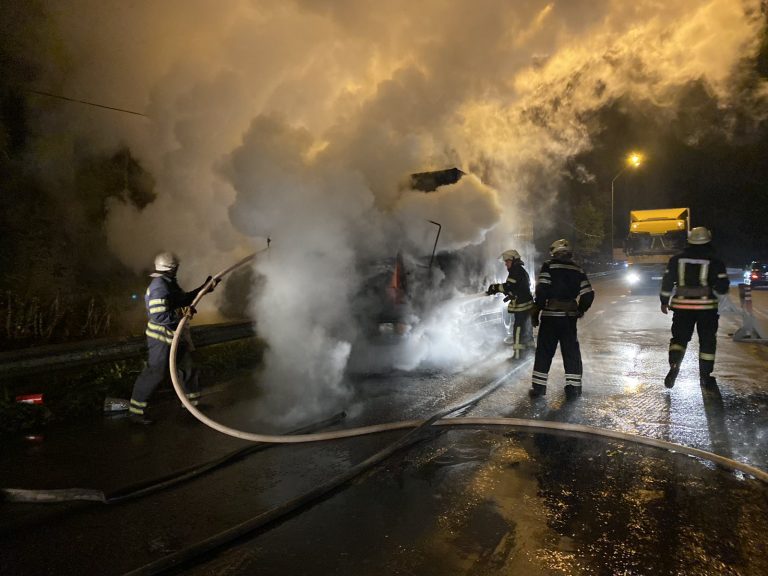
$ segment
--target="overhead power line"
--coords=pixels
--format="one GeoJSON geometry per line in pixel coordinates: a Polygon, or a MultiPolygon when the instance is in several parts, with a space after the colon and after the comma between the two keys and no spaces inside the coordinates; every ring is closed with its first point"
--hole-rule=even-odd
{"type": "Polygon", "coordinates": [[[592,234],[578,228],[572,224],[568,222],[566,222],[558,218],[556,218],[557,221],[568,226],[574,230],[576,232],[585,236],[596,238],[599,238],[601,235],[592,234]]]}
{"type": "Polygon", "coordinates": [[[108,106],[88,101],[71,98],[64,96],[41,91],[28,89],[27,91],[34,94],[40,95],[63,100],[87,105],[100,108],[146,117],[148,116],[145,114],[130,110],[108,106]]]}

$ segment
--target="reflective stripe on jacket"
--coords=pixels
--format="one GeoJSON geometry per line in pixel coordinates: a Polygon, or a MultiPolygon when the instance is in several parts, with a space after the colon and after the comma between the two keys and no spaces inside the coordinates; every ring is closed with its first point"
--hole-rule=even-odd
{"type": "Polygon", "coordinates": [[[661,303],[675,310],[716,310],[718,306],[717,294],[727,294],[729,286],[729,281],[724,263],[714,255],[714,251],[710,245],[690,245],[684,251],[670,259],[663,277],[660,295],[661,303]]]}
{"type": "Polygon", "coordinates": [[[505,294],[509,301],[507,309],[509,313],[520,312],[530,310],[533,306],[533,298],[530,288],[530,278],[523,266],[522,262],[515,261],[508,271],[508,276],[505,282],[496,284],[497,292],[505,294]]]}
{"type": "Polygon", "coordinates": [[[576,316],[587,311],[593,303],[594,297],[594,292],[587,276],[582,268],[569,259],[554,258],[544,262],[540,271],[535,293],[535,305],[542,310],[542,316],[576,316]]]}
{"type": "Polygon", "coordinates": [[[168,344],[172,343],[174,332],[178,326],[182,316],[181,308],[190,305],[199,291],[199,288],[190,292],[184,292],[179,286],[175,278],[165,275],[159,275],[153,279],[145,293],[145,302],[148,318],[147,328],[145,332],[146,336],[168,344]]]}

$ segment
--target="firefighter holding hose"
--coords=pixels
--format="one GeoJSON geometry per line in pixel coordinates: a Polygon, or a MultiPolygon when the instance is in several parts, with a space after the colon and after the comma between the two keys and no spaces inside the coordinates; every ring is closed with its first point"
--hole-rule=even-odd
{"type": "Polygon", "coordinates": [[[530,330],[527,329],[531,310],[533,306],[533,299],[530,288],[530,278],[524,267],[524,264],[517,250],[511,249],[503,252],[500,256],[508,271],[508,277],[504,283],[491,283],[485,294],[492,295],[502,292],[505,296],[504,301],[508,302],[507,309],[513,320],[512,327],[511,342],[513,347],[515,359],[519,359],[523,350],[525,350],[530,330]]]}
{"type": "MultiPolygon", "coordinates": [[[[182,308],[190,306],[198,294],[213,277],[209,276],[201,286],[189,292],[182,291],[176,279],[179,263],[178,257],[170,252],[162,252],[156,256],[154,263],[155,272],[151,274],[153,278],[145,294],[145,302],[148,318],[146,331],[148,351],[148,362],[134,384],[129,410],[129,417],[131,421],[142,424],[150,424],[154,422],[146,416],[148,399],[169,373],[170,351],[175,331],[183,315],[182,308]]],[[[193,404],[197,404],[200,395],[197,371],[192,364],[191,352],[195,350],[188,332],[180,343],[178,354],[178,365],[182,383],[187,397],[193,404]]],[[[217,278],[212,285],[210,291],[218,282],[217,278]]]]}

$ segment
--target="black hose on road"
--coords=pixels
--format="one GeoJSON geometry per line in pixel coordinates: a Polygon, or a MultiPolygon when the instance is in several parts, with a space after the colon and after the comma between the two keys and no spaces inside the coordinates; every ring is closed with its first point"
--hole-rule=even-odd
{"type": "MultiPolygon", "coordinates": [[[[285,519],[319,502],[359,475],[371,469],[397,452],[425,439],[422,433],[436,422],[449,415],[474,405],[497,389],[513,375],[532,362],[532,358],[522,362],[510,371],[487,385],[467,400],[438,412],[423,421],[409,422],[407,428],[414,428],[399,439],[341,474],[305,493],[272,509],[262,513],[242,523],[199,542],[178,552],[170,554],[125,574],[125,576],[148,576],[182,568],[210,553],[222,549],[244,537],[285,519]]],[[[462,419],[456,418],[442,422],[453,422],[462,419]]],[[[382,427],[380,431],[396,429],[382,427]]]]}
{"type": "Polygon", "coordinates": [[[444,419],[448,415],[470,407],[495,390],[517,371],[531,363],[531,358],[521,363],[513,370],[491,383],[467,401],[439,412],[424,421],[406,421],[394,423],[387,429],[414,428],[392,444],[327,482],[297,497],[259,515],[175,553],[168,555],[128,573],[123,576],[147,576],[176,571],[205,560],[205,556],[210,555],[291,517],[331,495],[351,480],[374,467],[397,452],[425,439],[422,433],[433,426],[442,427],[463,427],[475,429],[501,426],[527,432],[561,433],[592,436],[636,443],[680,453],[712,461],[728,469],[737,470],[768,484],[768,473],[746,464],[705,451],[671,443],[666,441],[576,424],[511,418],[483,418],[463,417],[444,419]]]}
{"type": "MultiPolygon", "coordinates": [[[[272,443],[256,443],[228,453],[207,463],[196,465],[156,478],[139,482],[116,490],[108,494],[101,490],[82,488],[37,490],[9,488],[0,489],[0,493],[6,501],[30,503],[57,503],[79,501],[88,501],[113,504],[145,496],[183,483],[230,464],[251,454],[276,445],[272,443]]],[[[287,434],[303,434],[337,424],[347,416],[343,411],[328,419],[302,427],[287,434]]]]}

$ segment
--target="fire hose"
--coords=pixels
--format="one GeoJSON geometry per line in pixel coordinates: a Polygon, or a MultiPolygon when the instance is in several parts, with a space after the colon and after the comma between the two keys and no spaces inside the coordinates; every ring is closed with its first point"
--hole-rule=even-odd
{"type": "MultiPolygon", "coordinates": [[[[123,576],[151,576],[169,571],[177,572],[184,567],[201,561],[216,551],[220,550],[245,537],[266,529],[327,497],[357,476],[371,469],[398,451],[411,446],[423,439],[421,432],[433,426],[444,427],[460,426],[469,428],[501,426],[524,431],[539,431],[584,434],[643,444],[710,460],[729,469],[739,470],[768,484],[768,473],[748,465],[712,453],[667,442],[616,431],[604,430],[584,425],[512,418],[499,418],[445,417],[473,404],[497,389],[513,374],[529,364],[529,359],[486,386],[468,400],[443,410],[424,420],[411,420],[323,433],[295,435],[289,437],[247,433],[224,426],[199,413],[186,399],[176,376],[173,381],[178,397],[200,421],[222,432],[242,439],[274,443],[307,442],[344,438],[400,429],[411,430],[381,450],[333,478],[290,500],[282,503],[243,522],[180,550],[162,557],[129,572],[123,576]]],[[[175,364],[174,354],[178,342],[175,337],[171,355],[172,371],[175,364]]]]}
{"type": "Polygon", "coordinates": [[[224,434],[245,440],[263,443],[305,443],[341,439],[404,429],[418,428],[429,422],[437,426],[504,426],[535,431],[553,431],[579,433],[641,444],[708,460],[730,469],[740,471],[768,484],[768,472],[744,463],[711,452],[658,439],[584,425],[549,421],[513,418],[452,418],[445,421],[444,417],[476,402],[502,385],[520,366],[497,379],[467,401],[444,411],[428,420],[408,420],[326,432],[286,435],[274,435],[254,433],[235,429],[215,421],[201,412],[187,399],[178,376],[176,357],[182,332],[193,316],[195,307],[224,276],[255,259],[265,248],[244,258],[213,276],[198,293],[190,310],[182,318],[175,332],[170,351],[170,373],[173,386],[179,399],[194,417],[207,426],[224,434]]]}
{"type": "MultiPolygon", "coordinates": [[[[194,313],[194,308],[224,276],[255,259],[261,251],[249,256],[220,272],[204,285],[192,305],[191,310],[184,315],[175,333],[170,352],[170,375],[177,397],[192,415],[206,426],[233,437],[264,444],[279,444],[312,442],[345,438],[405,429],[410,430],[393,443],[338,476],[287,502],[281,504],[231,528],[179,551],[165,556],[130,572],[131,576],[156,574],[170,570],[177,571],[181,566],[199,559],[247,535],[265,528],[322,499],[359,474],[373,467],[396,452],[424,439],[420,433],[434,426],[441,428],[450,427],[483,428],[499,426],[521,431],[580,434],[636,443],[711,461],[727,469],[739,471],[764,483],[768,483],[768,473],[752,466],[706,451],[652,438],[578,424],[514,418],[472,417],[446,417],[478,402],[504,384],[511,376],[530,364],[530,360],[520,363],[512,370],[487,385],[469,399],[442,410],[423,420],[409,420],[321,433],[309,433],[278,435],[257,434],[234,429],[223,425],[202,414],[186,397],[178,377],[176,358],[180,336],[194,313]]],[[[120,494],[116,500],[142,495],[146,490],[143,486],[129,494],[120,494]]],[[[480,294],[468,298],[480,298],[480,294]]]]}

